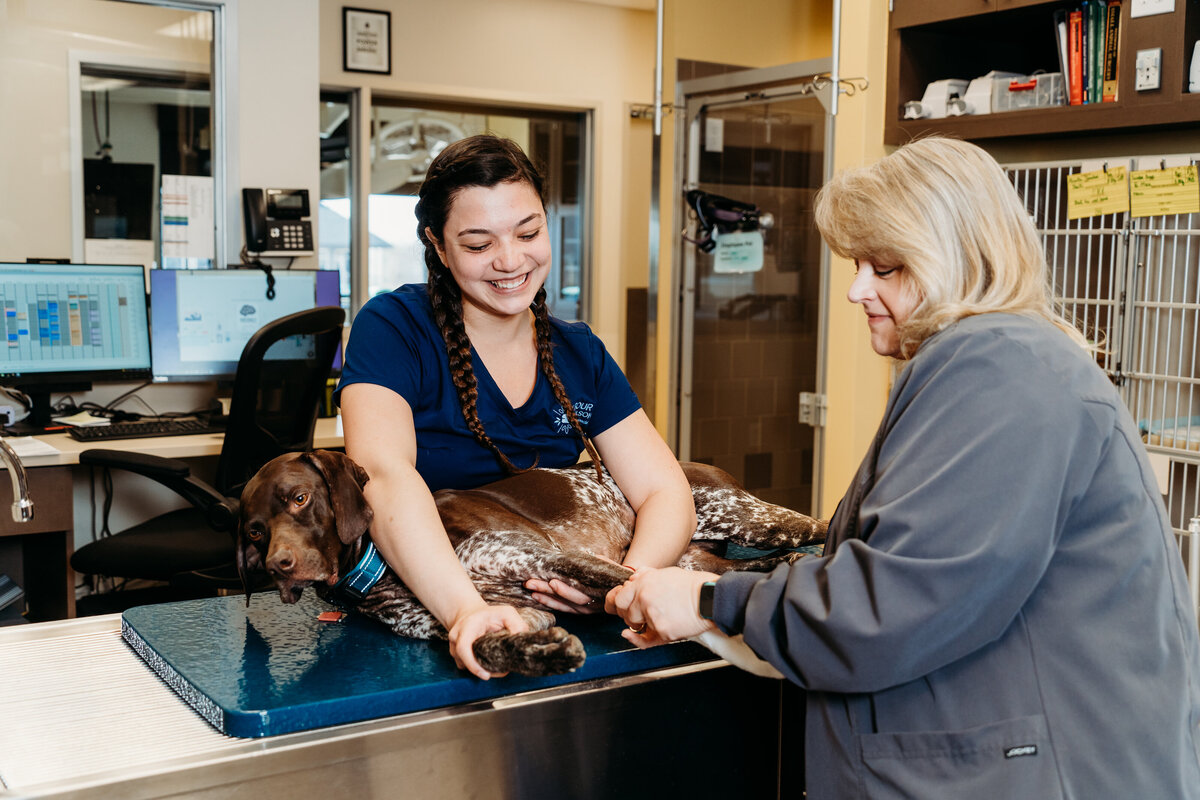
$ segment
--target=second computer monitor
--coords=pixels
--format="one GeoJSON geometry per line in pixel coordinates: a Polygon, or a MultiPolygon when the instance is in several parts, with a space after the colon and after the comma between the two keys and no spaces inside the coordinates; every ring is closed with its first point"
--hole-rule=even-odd
{"type": "Polygon", "coordinates": [[[291,313],[319,306],[338,306],[340,302],[339,272],[333,271],[294,270],[274,272],[274,298],[267,299],[267,276],[260,270],[174,270],[156,269],[150,271],[151,329],[154,381],[183,381],[232,380],[243,349],[249,338],[266,323],[291,313]]]}

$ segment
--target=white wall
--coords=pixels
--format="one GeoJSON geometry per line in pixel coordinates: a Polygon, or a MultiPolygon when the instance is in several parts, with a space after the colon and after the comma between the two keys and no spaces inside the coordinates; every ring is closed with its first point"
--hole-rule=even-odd
{"type": "MultiPolygon", "coordinates": [[[[319,110],[320,76],[317,56],[319,41],[319,0],[239,0],[233,7],[236,17],[236,51],[233,55],[235,74],[231,74],[229,127],[232,157],[229,175],[229,261],[238,264],[243,237],[240,187],[308,188],[313,211],[314,236],[316,232],[316,205],[319,198],[319,110]]],[[[294,268],[317,269],[317,258],[313,256],[296,258],[294,268]]],[[[287,260],[267,259],[282,266],[287,260]]]]}

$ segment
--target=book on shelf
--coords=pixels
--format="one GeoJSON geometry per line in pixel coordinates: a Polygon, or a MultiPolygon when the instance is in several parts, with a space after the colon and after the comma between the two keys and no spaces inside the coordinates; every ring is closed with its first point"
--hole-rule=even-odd
{"type": "Polygon", "coordinates": [[[1068,65],[1069,71],[1066,84],[1068,88],[1068,100],[1070,105],[1080,105],[1084,101],[1082,76],[1083,70],[1083,12],[1079,8],[1068,13],[1068,28],[1067,32],[1069,61],[1068,65]]]}
{"type": "Polygon", "coordinates": [[[1106,9],[1104,35],[1104,46],[1102,96],[1102,102],[1116,102],[1118,94],[1119,58],[1119,34],[1121,10],[1121,0],[1109,0],[1106,9]]]}
{"type": "Polygon", "coordinates": [[[1104,32],[1106,13],[1106,5],[1105,0],[1091,0],[1092,17],[1090,23],[1090,34],[1089,38],[1091,61],[1091,70],[1089,74],[1089,80],[1088,103],[1100,103],[1102,98],[1103,74],[1104,69],[1103,64],[1105,48],[1104,32]]]}
{"type": "Polygon", "coordinates": [[[1058,56],[1068,103],[1074,105],[1117,101],[1118,91],[1121,0],[1083,0],[1072,9],[1059,8],[1053,12],[1053,17],[1058,56]]]}
{"type": "Polygon", "coordinates": [[[1081,18],[1080,37],[1081,62],[1080,67],[1081,95],[1081,104],[1089,103],[1090,73],[1092,60],[1090,35],[1091,31],[1092,7],[1091,0],[1082,0],[1080,7],[1081,18]]]}
{"type": "Polygon", "coordinates": [[[1053,14],[1058,60],[1064,88],[1069,85],[1069,74],[1070,53],[1068,41],[1068,14],[1066,9],[1056,9],[1053,14]]]}

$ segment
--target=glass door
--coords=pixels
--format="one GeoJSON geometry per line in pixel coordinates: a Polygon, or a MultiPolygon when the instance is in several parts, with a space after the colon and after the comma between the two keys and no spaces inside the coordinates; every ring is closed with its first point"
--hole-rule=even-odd
{"type": "MultiPolygon", "coordinates": [[[[826,109],[815,95],[803,88],[760,100],[752,90],[708,98],[688,97],[688,142],[683,173],[689,177],[683,191],[698,190],[727,200],[726,207],[757,207],[762,251],[745,260],[722,253],[719,229],[716,248],[708,252],[702,244],[707,233],[695,208],[685,203],[687,228],[679,245],[682,288],[679,326],[678,430],[680,458],[715,464],[732,474],[760,498],[806,512],[814,505],[819,454],[822,332],[824,253],[812,216],[813,197],[825,180],[829,131],[826,109]],[[814,404],[808,412],[802,411],[802,396],[814,404]]],[[[735,234],[752,250],[758,249],[753,235],[735,234]]]]}

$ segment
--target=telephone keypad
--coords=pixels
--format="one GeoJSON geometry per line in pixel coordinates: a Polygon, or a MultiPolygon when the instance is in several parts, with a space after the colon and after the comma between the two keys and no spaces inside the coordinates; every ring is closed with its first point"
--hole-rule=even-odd
{"type": "Polygon", "coordinates": [[[311,223],[305,219],[298,221],[272,221],[268,230],[268,249],[272,251],[312,251],[313,245],[311,223]]]}

